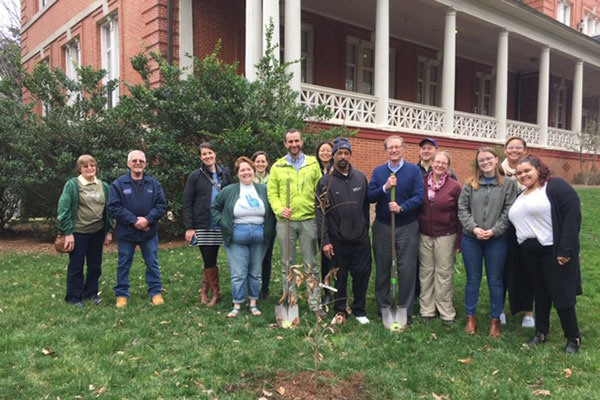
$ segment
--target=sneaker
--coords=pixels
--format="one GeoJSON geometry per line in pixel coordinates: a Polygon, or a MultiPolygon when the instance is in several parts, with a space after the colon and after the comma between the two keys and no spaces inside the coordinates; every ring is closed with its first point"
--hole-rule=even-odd
{"type": "Polygon", "coordinates": [[[502,312],[499,318],[501,326],[502,325],[506,325],[506,316],[504,312],[502,312]]]}
{"type": "Polygon", "coordinates": [[[84,306],[82,302],[80,301],[73,303],[74,306],[78,308],[83,308],[84,306]]]}
{"type": "Polygon", "coordinates": [[[565,353],[569,354],[573,354],[577,353],[581,345],[581,339],[579,338],[568,338],[568,340],[564,350],[565,350],[565,353]]]}
{"type": "Polygon", "coordinates": [[[122,308],[126,306],[129,298],[120,296],[116,298],[116,307],[118,308],[122,308]]]}
{"type": "Polygon", "coordinates": [[[360,323],[358,324],[364,325],[369,324],[370,321],[369,320],[366,316],[355,316],[355,319],[360,323]]]}
{"type": "Polygon", "coordinates": [[[157,294],[152,297],[152,303],[155,307],[156,306],[164,304],[164,300],[161,294],[157,294]]]}
{"type": "Polygon", "coordinates": [[[533,317],[528,315],[527,315],[523,317],[522,324],[521,324],[523,328],[534,328],[535,326],[535,321],[533,317]]]}
{"type": "Polygon", "coordinates": [[[101,298],[100,300],[99,296],[95,296],[91,298],[92,302],[96,305],[99,305],[101,302],[101,298]]]}

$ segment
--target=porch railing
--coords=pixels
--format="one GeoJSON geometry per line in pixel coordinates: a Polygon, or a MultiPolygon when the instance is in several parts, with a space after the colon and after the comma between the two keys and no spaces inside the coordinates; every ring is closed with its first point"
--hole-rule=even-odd
{"type": "Polygon", "coordinates": [[[485,116],[455,111],[454,120],[454,134],[458,136],[489,140],[495,140],[497,137],[497,120],[492,117],[485,116]]]}
{"type": "Polygon", "coordinates": [[[508,120],[507,123],[507,137],[514,136],[518,136],[522,138],[530,145],[537,145],[541,144],[541,130],[537,125],[518,121],[508,120]]]}
{"type": "Polygon", "coordinates": [[[376,98],[372,96],[307,84],[303,84],[301,88],[300,102],[310,107],[314,107],[324,105],[332,114],[332,119],[328,122],[339,124],[349,124],[363,126],[375,123],[376,109],[376,98]]]}
{"type": "Polygon", "coordinates": [[[411,132],[422,133],[426,134],[443,132],[443,125],[444,113],[443,109],[435,107],[395,100],[390,99],[388,110],[388,123],[391,127],[398,128],[411,132]]]}
{"type": "Polygon", "coordinates": [[[575,151],[579,151],[580,140],[576,132],[552,127],[548,127],[548,131],[547,146],[553,148],[560,150],[575,151]]]}
{"type": "MultiPolygon", "coordinates": [[[[441,108],[398,100],[390,99],[387,111],[387,120],[385,126],[376,126],[377,100],[375,96],[367,95],[309,84],[301,84],[300,102],[310,107],[324,106],[333,114],[328,123],[362,127],[395,130],[420,134],[453,137],[464,139],[479,140],[501,144],[504,140],[504,135],[498,133],[498,120],[492,117],[458,111],[454,112],[453,129],[453,135],[447,135],[444,131],[444,121],[445,111],[441,108]]],[[[519,121],[506,120],[506,136],[521,136],[530,145],[566,151],[579,151],[579,144],[580,140],[577,134],[568,130],[549,127],[545,141],[541,129],[538,125],[519,121]]]]}

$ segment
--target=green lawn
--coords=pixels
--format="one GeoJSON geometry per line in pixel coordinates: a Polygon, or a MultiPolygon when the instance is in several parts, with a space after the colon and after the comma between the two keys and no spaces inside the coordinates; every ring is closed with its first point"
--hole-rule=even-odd
{"type": "MultiPolygon", "coordinates": [[[[198,301],[201,273],[201,259],[197,249],[185,248],[160,252],[166,305],[152,308],[146,295],[141,254],[137,253],[131,276],[132,296],[126,310],[115,310],[113,289],[116,273],[116,253],[106,254],[101,285],[103,304],[77,309],[64,303],[67,256],[0,254],[0,399],[84,399],[88,398],[129,399],[181,398],[256,399],[261,396],[261,388],[273,390],[274,375],[279,371],[297,372],[313,369],[312,315],[305,315],[299,329],[292,331],[274,328],[274,303],[281,287],[279,274],[274,270],[271,299],[262,305],[263,317],[250,317],[246,311],[234,321],[225,319],[231,299],[227,268],[222,268],[223,302],[214,309],[200,307],[198,301]]],[[[470,338],[463,333],[464,268],[457,262],[455,299],[459,322],[449,329],[437,321],[422,323],[417,317],[413,329],[396,334],[385,331],[377,316],[372,286],[368,298],[369,326],[361,326],[351,318],[340,331],[325,337],[322,348],[323,360],[318,369],[334,371],[340,378],[349,378],[355,371],[364,373],[369,399],[434,398],[433,393],[453,399],[527,399],[541,396],[539,391],[548,390],[554,399],[595,399],[599,397],[597,386],[600,373],[599,331],[600,321],[600,251],[598,245],[600,211],[597,207],[600,189],[580,189],[584,215],[582,234],[582,277],[584,293],[579,299],[577,308],[583,342],[580,352],[572,357],[563,354],[564,339],[555,311],[552,317],[549,341],[535,350],[521,346],[534,332],[520,327],[520,317],[510,318],[499,340],[491,340],[486,333],[488,301],[487,284],[483,282],[478,317],[480,324],[478,335],[470,338]]],[[[222,250],[220,264],[227,266],[222,250]]],[[[307,312],[306,304],[301,304],[301,312],[307,312]]]]}

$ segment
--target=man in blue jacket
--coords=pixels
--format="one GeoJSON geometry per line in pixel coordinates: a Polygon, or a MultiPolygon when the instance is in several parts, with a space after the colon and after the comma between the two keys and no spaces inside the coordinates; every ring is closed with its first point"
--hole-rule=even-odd
{"type": "Polygon", "coordinates": [[[164,303],[162,296],[161,276],[158,261],[158,221],[166,213],[167,204],[163,190],[160,184],[156,179],[144,174],[146,163],[145,153],[135,150],[128,154],[127,165],[131,172],[118,178],[112,183],[108,208],[111,214],[116,220],[115,232],[118,243],[118,255],[117,284],[114,288],[116,296],[116,308],[126,307],[129,296],[129,274],[136,246],[139,245],[146,265],[146,271],[145,275],[150,297],[154,305],[160,305],[164,303]]]}
{"type": "Polygon", "coordinates": [[[389,295],[392,257],[391,244],[391,217],[395,218],[395,234],[398,274],[398,292],[399,302],[398,306],[407,308],[408,318],[408,325],[412,324],[412,311],[414,299],[418,250],[419,246],[419,224],[417,220],[418,211],[424,200],[424,185],[422,175],[419,167],[404,160],[405,143],[400,136],[394,135],[388,137],[384,142],[384,147],[388,157],[388,162],[377,167],[373,170],[368,190],[368,196],[371,203],[376,203],[376,217],[373,227],[373,246],[376,265],[376,276],[375,293],[380,313],[382,308],[390,306],[389,295]],[[391,189],[396,186],[395,199],[391,199],[391,189]]]}

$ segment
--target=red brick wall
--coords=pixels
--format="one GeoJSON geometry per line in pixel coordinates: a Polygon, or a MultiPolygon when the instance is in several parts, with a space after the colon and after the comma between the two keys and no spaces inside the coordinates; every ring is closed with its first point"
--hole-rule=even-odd
{"type": "Polygon", "coordinates": [[[237,0],[205,0],[193,2],[193,21],[194,55],[201,59],[212,53],[218,40],[221,40],[220,58],[227,63],[239,62],[238,73],[242,74],[244,70],[245,48],[245,11],[244,2],[237,0]]]}

